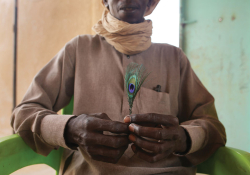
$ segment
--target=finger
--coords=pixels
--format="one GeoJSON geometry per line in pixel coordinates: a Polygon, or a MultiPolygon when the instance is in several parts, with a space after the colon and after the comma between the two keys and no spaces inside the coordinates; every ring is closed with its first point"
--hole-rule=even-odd
{"type": "Polygon", "coordinates": [[[87,130],[103,131],[107,131],[115,133],[128,133],[128,124],[123,123],[109,120],[96,118],[92,116],[87,116],[83,121],[83,127],[87,130]]]}
{"type": "Polygon", "coordinates": [[[89,134],[84,134],[80,136],[81,141],[80,139],[79,144],[80,142],[81,146],[95,146],[100,145],[114,148],[118,148],[126,146],[129,144],[129,140],[127,136],[118,136],[104,135],[97,133],[87,133],[89,134]]]}
{"type": "Polygon", "coordinates": [[[151,113],[147,114],[136,114],[128,116],[125,117],[124,120],[125,123],[142,123],[146,122],[147,123],[151,123],[160,124],[166,126],[174,126],[179,125],[179,121],[178,118],[170,115],[166,115],[151,113]]]}
{"type": "Polygon", "coordinates": [[[161,154],[159,154],[149,153],[143,150],[135,145],[132,145],[131,147],[134,153],[140,158],[148,162],[153,163],[154,163],[163,159],[167,157],[171,154],[172,154],[172,152],[174,151],[170,150],[161,154]]]}
{"type": "Polygon", "coordinates": [[[125,146],[117,149],[115,148],[111,148],[103,146],[86,146],[85,149],[89,154],[90,155],[97,155],[107,157],[114,158],[121,157],[125,151],[127,149],[128,145],[125,146]]]}
{"type": "Polygon", "coordinates": [[[158,128],[146,127],[135,124],[130,124],[129,126],[129,130],[134,133],[138,136],[141,136],[151,138],[158,140],[172,140],[176,139],[178,135],[178,131],[176,127],[172,127],[164,129],[162,128],[158,128]]]}
{"type": "Polygon", "coordinates": [[[128,124],[123,123],[115,121],[111,121],[99,119],[101,120],[99,122],[95,124],[95,126],[94,130],[99,131],[108,131],[114,133],[127,133],[129,132],[128,128],[128,124]]]}
{"type": "Polygon", "coordinates": [[[173,149],[174,151],[175,143],[176,142],[172,141],[155,142],[149,141],[147,140],[136,136],[131,134],[132,135],[129,135],[130,142],[131,140],[135,145],[139,147],[147,150],[156,154],[160,154],[173,149]]]}

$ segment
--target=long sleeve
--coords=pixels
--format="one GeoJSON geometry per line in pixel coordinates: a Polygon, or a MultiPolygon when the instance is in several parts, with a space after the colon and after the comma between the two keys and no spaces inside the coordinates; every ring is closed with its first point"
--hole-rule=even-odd
{"type": "Polygon", "coordinates": [[[60,146],[67,148],[63,135],[66,123],[73,115],[57,115],[57,112],[68,104],[74,92],[75,61],[77,38],[75,38],[65,45],[60,51],[34,78],[21,103],[14,109],[11,119],[11,124],[14,129],[32,149],[38,153],[47,156],[51,150],[56,149],[60,146]]]}
{"type": "Polygon", "coordinates": [[[218,148],[225,145],[226,141],[226,135],[224,127],[218,119],[214,103],[214,98],[206,89],[202,84],[192,69],[189,61],[185,55],[181,50],[180,53],[180,71],[181,77],[180,82],[179,97],[179,108],[178,117],[180,121],[182,127],[184,127],[189,134],[191,141],[191,148],[189,152],[185,157],[188,166],[196,165],[201,163],[211,156],[218,148]]]}

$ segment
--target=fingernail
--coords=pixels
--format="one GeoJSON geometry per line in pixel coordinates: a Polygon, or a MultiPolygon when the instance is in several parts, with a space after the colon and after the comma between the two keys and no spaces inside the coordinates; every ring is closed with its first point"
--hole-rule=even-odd
{"type": "Polygon", "coordinates": [[[124,122],[126,123],[130,123],[131,122],[131,118],[128,116],[130,115],[126,116],[125,115],[124,122]]]}
{"type": "Polygon", "coordinates": [[[134,153],[136,152],[136,146],[133,144],[131,147],[134,153]]]}
{"type": "Polygon", "coordinates": [[[130,136],[129,134],[129,139],[131,142],[135,142],[136,140],[135,136],[131,134],[130,136]]]}
{"type": "Polygon", "coordinates": [[[132,124],[129,125],[129,130],[132,132],[134,132],[134,125],[132,124]]]}

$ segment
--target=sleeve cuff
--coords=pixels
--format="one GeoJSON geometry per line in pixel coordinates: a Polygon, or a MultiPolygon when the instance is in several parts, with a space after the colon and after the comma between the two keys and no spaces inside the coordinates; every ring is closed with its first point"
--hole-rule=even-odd
{"type": "Polygon", "coordinates": [[[182,127],[186,130],[190,137],[191,141],[191,145],[190,149],[187,153],[186,155],[189,154],[193,153],[197,151],[202,148],[203,144],[205,140],[205,133],[204,129],[200,126],[183,125],[180,126],[182,127]]]}
{"type": "Polygon", "coordinates": [[[48,144],[54,147],[56,147],[60,146],[65,148],[70,149],[65,143],[64,134],[65,127],[67,123],[70,118],[75,117],[74,115],[47,115],[42,119],[41,126],[41,135],[44,141],[48,144]]]}

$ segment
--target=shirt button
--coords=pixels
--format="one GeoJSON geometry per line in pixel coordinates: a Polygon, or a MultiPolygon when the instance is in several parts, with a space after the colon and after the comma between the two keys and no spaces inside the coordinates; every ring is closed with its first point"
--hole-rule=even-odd
{"type": "Polygon", "coordinates": [[[127,56],[128,60],[130,57],[128,54],[127,56]]]}

